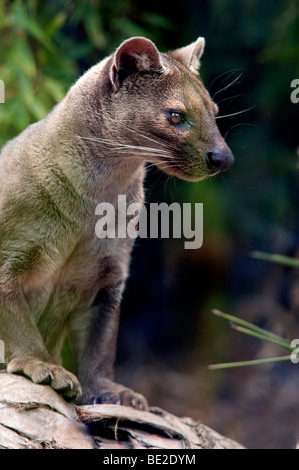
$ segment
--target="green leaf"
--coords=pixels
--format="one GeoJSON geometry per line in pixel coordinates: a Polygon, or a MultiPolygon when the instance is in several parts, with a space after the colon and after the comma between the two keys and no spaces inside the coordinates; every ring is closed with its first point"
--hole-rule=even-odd
{"type": "Polygon", "coordinates": [[[124,38],[126,38],[134,36],[145,36],[150,37],[150,36],[149,32],[136,23],[126,18],[114,18],[112,22],[111,22],[114,29],[119,32],[122,36],[124,38]]]}
{"type": "Polygon", "coordinates": [[[4,5],[1,1],[0,4],[0,29],[6,26],[6,23],[7,19],[6,21],[5,9],[4,5]]]}
{"type": "MultiPolygon", "coordinates": [[[[232,322],[232,327],[238,331],[255,337],[262,340],[270,342],[285,349],[289,351],[293,351],[296,347],[292,347],[290,341],[287,340],[266,330],[262,329],[251,323],[241,319],[232,315],[227,314],[216,309],[211,310],[214,314],[232,322]]],[[[222,369],[226,368],[246,366],[270,363],[274,362],[290,360],[290,355],[285,356],[281,356],[273,358],[269,358],[245,361],[236,362],[228,363],[216,364],[208,366],[209,369],[222,369]]]]}
{"type": "MultiPolygon", "coordinates": [[[[273,333],[259,327],[250,322],[244,320],[235,316],[225,313],[217,309],[212,309],[212,313],[225,319],[235,324],[240,325],[246,328],[252,332],[253,331],[262,336],[266,339],[281,343],[279,345],[284,348],[289,350],[290,344],[290,340],[284,339],[277,335],[273,333]]],[[[293,348],[290,349],[291,351],[293,348]]]]}
{"type": "Polygon", "coordinates": [[[143,20],[150,25],[161,28],[169,30],[174,30],[175,28],[174,24],[167,18],[161,15],[151,12],[144,12],[142,15],[142,20],[143,20]]]}
{"type": "Polygon", "coordinates": [[[278,254],[274,254],[266,253],[258,251],[255,251],[251,253],[251,257],[263,260],[277,263],[292,267],[299,269],[299,259],[297,259],[290,257],[278,254]]]}
{"type": "Polygon", "coordinates": [[[84,24],[86,32],[92,43],[96,45],[97,47],[101,47],[105,42],[105,39],[103,33],[103,29],[99,15],[97,15],[95,11],[90,7],[92,6],[88,6],[85,10],[84,19],[84,24]]]}
{"type": "Polygon", "coordinates": [[[59,30],[60,30],[65,23],[67,19],[68,16],[66,11],[60,11],[48,24],[45,28],[44,31],[46,35],[46,36],[51,37],[59,30]]]}
{"type": "Polygon", "coordinates": [[[20,39],[18,37],[11,52],[10,60],[13,60],[11,65],[15,68],[15,72],[18,73],[22,72],[29,77],[32,78],[36,75],[36,66],[34,58],[33,53],[26,39],[20,39]]]}
{"type": "Polygon", "coordinates": [[[270,342],[278,346],[288,350],[292,352],[294,348],[291,347],[290,345],[291,344],[286,342],[283,338],[275,339],[272,338],[267,335],[258,333],[258,332],[251,329],[235,325],[231,326],[238,331],[255,337],[262,340],[270,342]]]}
{"type": "Polygon", "coordinates": [[[57,102],[61,101],[64,97],[66,93],[65,87],[62,85],[60,81],[53,78],[47,77],[48,78],[44,78],[43,83],[44,88],[48,91],[49,95],[57,102]]]}
{"type": "Polygon", "coordinates": [[[231,368],[236,367],[240,367],[256,365],[265,364],[290,360],[290,355],[285,355],[287,356],[281,356],[270,358],[261,359],[245,361],[227,363],[215,364],[209,365],[208,368],[209,369],[213,370],[231,368]]]}
{"type": "Polygon", "coordinates": [[[47,48],[54,53],[53,45],[52,43],[45,33],[43,29],[35,19],[31,18],[26,10],[22,4],[17,4],[11,11],[9,15],[9,23],[13,26],[25,31],[28,34],[41,43],[47,48]]]}

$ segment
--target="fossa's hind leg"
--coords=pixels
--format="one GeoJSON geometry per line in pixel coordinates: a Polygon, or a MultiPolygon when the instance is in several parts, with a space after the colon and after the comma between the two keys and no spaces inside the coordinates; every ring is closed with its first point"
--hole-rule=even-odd
{"type": "Polygon", "coordinates": [[[76,360],[78,364],[78,374],[80,382],[82,386],[82,395],[81,404],[108,403],[125,405],[134,407],[138,409],[148,409],[147,400],[140,394],[122,385],[118,384],[113,381],[113,368],[115,359],[120,307],[120,301],[124,283],[119,281],[119,283],[102,289],[97,296],[96,304],[89,312],[90,317],[88,321],[84,321],[85,328],[80,329],[80,318],[74,318],[71,327],[73,333],[72,338],[77,347],[76,360]]]}

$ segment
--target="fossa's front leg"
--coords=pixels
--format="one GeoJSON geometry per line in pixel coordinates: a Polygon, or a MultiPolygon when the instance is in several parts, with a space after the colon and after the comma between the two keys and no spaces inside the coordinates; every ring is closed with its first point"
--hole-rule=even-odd
{"type": "Polygon", "coordinates": [[[0,293],[0,337],[5,345],[5,356],[7,368],[7,372],[23,375],[29,378],[34,382],[40,384],[48,384],[55,390],[63,395],[66,400],[78,401],[81,394],[81,387],[76,377],[71,373],[55,362],[47,350],[40,332],[32,319],[31,314],[23,294],[16,289],[11,295],[0,293]]]}
{"type": "Polygon", "coordinates": [[[113,371],[116,352],[116,346],[119,322],[120,304],[124,283],[120,282],[116,284],[102,289],[98,294],[96,300],[96,305],[92,311],[88,328],[85,332],[84,346],[80,358],[78,358],[79,379],[83,389],[82,404],[107,403],[111,403],[131,406],[140,409],[148,409],[147,400],[140,394],[122,385],[118,384],[113,381],[114,372],[113,371]]]}

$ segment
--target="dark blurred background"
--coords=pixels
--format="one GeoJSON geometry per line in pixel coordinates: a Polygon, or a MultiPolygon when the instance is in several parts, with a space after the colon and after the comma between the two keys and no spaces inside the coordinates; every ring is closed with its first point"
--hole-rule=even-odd
{"type": "Polygon", "coordinates": [[[246,112],[218,120],[219,127],[235,155],[235,165],[226,173],[206,182],[187,183],[165,176],[157,170],[149,169],[146,183],[148,202],[202,202],[204,206],[204,244],[199,250],[185,250],[182,240],[138,239],[134,250],[130,277],[124,297],[117,363],[117,379],[145,394],[151,405],[158,406],[180,416],[190,416],[251,448],[295,448],[298,429],[298,366],[289,362],[215,371],[207,369],[208,364],[276,356],[286,352],[232,330],[225,321],[212,315],[211,309],[216,308],[238,316],[291,339],[299,337],[299,276],[293,269],[254,259],[250,255],[253,249],[299,257],[299,177],[298,167],[299,145],[299,105],[291,102],[291,81],[299,76],[299,2],[295,0],[187,0],[170,4],[161,1],[121,0],[84,1],[0,0],[0,77],[6,84],[6,103],[0,105],[0,147],[31,123],[44,117],[57,101],[61,100],[72,83],[91,66],[112,52],[125,38],[141,35],[152,39],[161,51],[183,47],[203,35],[206,39],[206,49],[202,59],[201,74],[205,84],[220,107],[220,116],[252,108],[246,112]]]}

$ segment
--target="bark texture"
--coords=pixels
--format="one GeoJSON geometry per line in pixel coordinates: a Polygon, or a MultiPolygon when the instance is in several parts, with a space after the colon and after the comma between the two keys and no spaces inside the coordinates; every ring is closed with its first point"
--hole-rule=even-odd
{"type": "Polygon", "coordinates": [[[35,384],[24,377],[0,372],[0,448],[16,449],[25,448],[40,449],[44,448],[63,449],[130,449],[134,448],[143,449],[153,448],[164,449],[234,449],[243,448],[240,444],[222,436],[208,427],[189,418],[179,418],[158,408],[151,408],[149,412],[139,411],[128,407],[116,405],[96,405],[76,406],[65,402],[63,398],[48,386],[35,384]]]}

